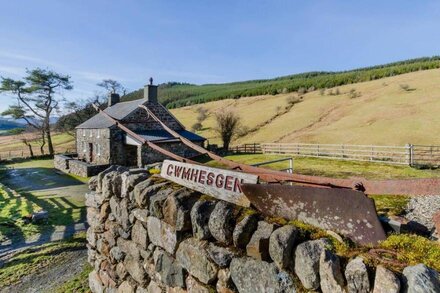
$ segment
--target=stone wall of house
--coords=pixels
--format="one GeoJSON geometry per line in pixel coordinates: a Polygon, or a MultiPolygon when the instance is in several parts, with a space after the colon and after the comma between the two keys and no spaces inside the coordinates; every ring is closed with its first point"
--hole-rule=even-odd
{"type": "Polygon", "coordinates": [[[95,164],[109,164],[114,163],[110,161],[112,152],[111,147],[111,128],[107,129],[76,129],[76,147],[78,154],[79,159],[87,162],[91,162],[89,144],[93,144],[94,155],[92,163],[95,164]]]}
{"type": "MultiPolygon", "coordinates": [[[[169,151],[179,156],[188,158],[193,157],[200,154],[199,153],[188,147],[180,142],[170,142],[166,143],[157,143],[157,145],[164,149],[169,151]]],[[[142,158],[143,165],[149,164],[157,162],[161,162],[166,159],[171,159],[168,157],[160,153],[145,145],[142,149],[138,151],[138,156],[141,156],[142,158]]],[[[198,146],[203,146],[203,142],[195,142],[198,146]]]]}
{"type": "Polygon", "coordinates": [[[279,225],[280,221],[265,218],[253,210],[239,207],[223,201],[214,199],[165,180],[156,175],[151,176],[142,170],[130,171],[122,167],[113,166],[90,180],[91,192],[86,195],[87,219],[90,226],[87,232],[88,260],[93,267],[89,277],[89,284],[92,292],[231,292],[303,292],[308,291],[337,292],[440,292],[439,273],[421,264],[408,267],[399,275],[380,265],[375,268],[367,265],[359,255],[345,260],[334,253],[332,246],[335,242],[328,238],[308,239],[294,224],[279,225]]]}
{"type": "Polygon", "coordinates": [[[124,131],[118,128],[115,128],[110,131],[110,151],[111,155],[110,160],[110,164],[117,165],[124,165],[128,164],[134,166],[137,164],[134,162],[127,162],[127,157],[128,153],[134,149],[134,153],[136,154],[136,147],[132,146],[126,145],[124,141],[125,133],[124,131]]]}
{"type": "MultiPolygon", "coordinates": [[[[142,156],[143,165],[162,161],[167,157],[147,146],[142,146],[142,152],[135,146],[125,144],[124,140],[125,132],[117,128],[111,128],[109,129],[77,129],[77,143],[78,159],[90,163],[98,165],[119,165],[138,166],[138,157],[142,156]],[[91,161],[90,154],[90,144],[93,144],[94,156],[93,161],[91,161]]],[[[158,144],[163,148],[181,156],[191,157],[199,154],[181,143],[174,143],[166,143],[158,144]]]]}
{"type": "MultiPolygon", "coordinates": [[[[130,129],[136,132],[138,131],[157,130],[163,130],[163,127],[157,122],[153,118],[149,117],[148,113],[143,108],[139,108],[128,116],[122,120],[122,123],[130,129]]],[[[183,128],[181,124],[178,121],[168,110],[158,103],[145,102],[144,105],[147,106],[150,111],[164,123],[169,127],[174,130],[182,130],[183,128]]]]}

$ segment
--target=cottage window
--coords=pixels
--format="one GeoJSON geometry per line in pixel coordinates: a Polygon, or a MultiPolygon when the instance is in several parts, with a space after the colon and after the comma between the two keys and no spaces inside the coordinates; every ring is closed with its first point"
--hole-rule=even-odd
{"type": "Polygon", "coordinates": [[[101,145],[99,144],[96,145],[97,149],[97,155],[100,156],[101,156],[101,145]]]}
{"type": "Polygon", "coordinates": [[[83,146],[83,152],[86,153],[87,151],[87,143],[86,142],[82,142],[83,146]]]}
{"type": "Polygon", "coordinates": [[[101,130],[99,128],[97,131],[97,138],[101,138],[100,137],[101,130]]]}
{"type": "Polygon", "coordinates": [[[92,129],[88,130],[90,131],[89,136],[89,137],[93,137],[93,130],[92,129]]]}
{"type": "Polygon", "coordinates": [[[82,130],[83,134],[83,137],[87,136],[86,135],[86,130],[82,130]]]}

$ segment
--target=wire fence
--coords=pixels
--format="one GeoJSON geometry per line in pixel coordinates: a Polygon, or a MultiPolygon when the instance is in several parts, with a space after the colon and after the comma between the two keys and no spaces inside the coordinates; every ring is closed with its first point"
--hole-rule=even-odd
{"type": "MultiPolygon", "coordinates": [[[[4,151],[0,152],[0,161],[3,160],[7,160],[21,158],[31,158],[31,155],[29,151],[30,150],[26,150],[22,149],[23,150],[14,150],[4,151]]],[[[34,157],[43,157],[47,155],[47,153],[45,154],[41,154],[39,150],[38,151],[34,151],[34,157]]],[[[72,149],[66,149],[61,152],[63,153],[69,153],[76,152],[72,149]]]]}
{"type": "Polygon", "coordinates": [[[402,146],[359,145],[345,144],[322,144],[300,143],[254,143],[252,144],[247,144],[231,147],[230,151],[238,154],[242,153],[265,154],[281,154],[305,157],[315,157],[342,160],[354,161],[373,162],[389,164],[415,166],[432,166],[436,167],[440,166],[440,146],[415,145],[409,144],[402,146]]]}

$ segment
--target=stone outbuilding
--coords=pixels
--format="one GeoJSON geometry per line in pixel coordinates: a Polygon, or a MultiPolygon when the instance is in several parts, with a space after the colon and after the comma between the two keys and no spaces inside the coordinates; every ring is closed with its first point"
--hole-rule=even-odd
{"type": "MultiPolygon", "coordinates": [[[[76,146],[79,159],[90,164],[99,165],[117,165],[142,167],[148,164],[165,160],[166,156],[152,149],[135,138],[118,128],[115,122],[102,113],[98,114],[76,127],[76,146]]],[[[186,130],[171,112],[158,102],[158,86],[150,84],[144,87],[144,98],[132,101],[121,102],[118,94],[109,94],[108,106],[104,111],[109,115],[138,135],[147,140],[153,142],[163,148],[183,157],[191,157],[198,154],[167,133],[159,123],[149,116],[146,110],[139,107],[139,105],[144,105],[167,126],[186,138],[200,146],[204,146],[205,138],[186,130]]]]}

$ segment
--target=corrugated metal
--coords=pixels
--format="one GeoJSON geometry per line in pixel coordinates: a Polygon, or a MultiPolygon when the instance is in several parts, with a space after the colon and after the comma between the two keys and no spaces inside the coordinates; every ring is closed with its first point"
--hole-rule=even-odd
{"type": "MultiPolygon", "coordinates": [[[[175,140],[167,131],[163,130],[156,130],[152,131],[138,132],[137,134],[149,141],[164,142],[166,141],[175,140]]],[[[186,130],[180,130],[182,131],[177,131],[178,134],[184,137],[189,140],[194,141],[203,141],[206,139],[196,134],[186,130]]]]}

